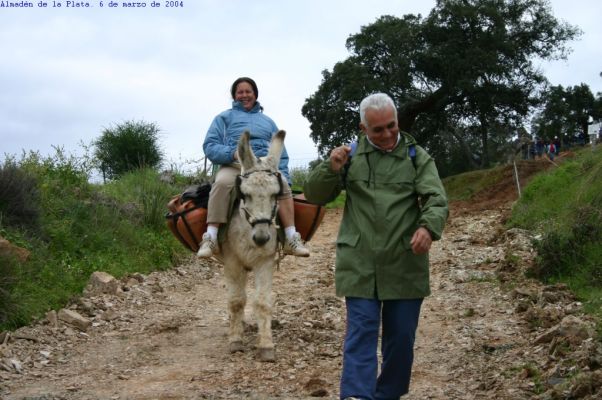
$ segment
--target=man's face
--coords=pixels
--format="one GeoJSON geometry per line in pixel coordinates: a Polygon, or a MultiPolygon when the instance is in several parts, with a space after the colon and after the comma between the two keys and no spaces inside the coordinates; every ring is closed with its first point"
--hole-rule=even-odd
{"type": "Polygon", "coordinates": [[[382,110],[367,109],[365,115],[366,124],[360,123],[360,127],[372,143],[384,150],[391,150],[396,146],[399,130],[396,115],[396,110],[392,107],[387,107],[382,110]]]}

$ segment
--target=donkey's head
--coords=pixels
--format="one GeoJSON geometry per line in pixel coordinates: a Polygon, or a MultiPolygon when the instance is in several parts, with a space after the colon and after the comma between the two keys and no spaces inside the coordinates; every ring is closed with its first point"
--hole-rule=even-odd
{"type": "Polygon", "coordinates": [[[273,136],[267,157],[256,158],[249,144],[250,136],[248,130],[242,134],[238,144],[238,154],[241,165],[241,174],[237,180],[238,192],[242,202],[241,208],[244,212],[247,222],[252,226],[252,239],[258,246],[262,246],[270,240],[277,211],[277,197],[283,191],[281,178],[278,168],[283,146],[285,131],[281,130],[273,136]]]}

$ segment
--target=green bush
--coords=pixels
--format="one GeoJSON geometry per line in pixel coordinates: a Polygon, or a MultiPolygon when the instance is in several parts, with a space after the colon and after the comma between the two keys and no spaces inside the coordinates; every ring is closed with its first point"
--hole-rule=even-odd
{"type": "MultiPolygon", "coordinates": [[[[310,162],[310,168],[293,168],[290,170],[290,174],[292,182],[292,190],[300,192],[303,191],[303,187],[306,180],[312,167],[310,162]]],[[[335,200],[327,204],[325,208],[340,208],[344,207],[345,202],[346,198],[346,194],[344,190],[335,200]]],[[[319,164],[320,160],[315,161],[313,167],[315,167],[319,164]]]]}
{"type": "Polygon", "coordinates": [[[14,314],[15,310],[15,303],[12,297],[12,293],[16,280],[16,273],[17,269],[16,262],[13,258],[6,254],[0,254],[0,326],[4,324],[9,320],[10,316],[14,314]]]}
{"type": "Polygon", "coordinates": [[[183,188],[176,187],[165,183],[161,181],[160,175],[157,171],[150,169],[144,169],[137,171],[125,174],[118,180],[106,184],[101,190],[106,194],[114,198],[121,204],[130,204],[139,210],[144,225],[155,230],[161,230],[165,229],[165,221],[166,205],[173,195],[179,193],[183,188]]]}
{"type": "Polygon", "coordinates": [[[23,228],[32,231],[39,231],[39,218],[40,210],[38,185],[34,177],[19,167],[14,162],[10,161],[0,167],[0,226],[4,225],[23,228]]]}
{"type": "Polygon", "coordinates": [[[160,129],[153,123],[128,121],[111,128],[104,129],[101,136],[94,144],[96,148],[95,155],[99,161],[104,176],[110,179],[118,178],[126,173],[139,169],[150,168],[156,168],[162,163],[163,155],[158,144],[160,129]]]}
{"type": "Polygon", "coordinates": [[[597,208],[586,206],[577,210],[573,219],[569,232],[559,231],[549,231],[541,241],[535,242],[536,248],[539,256],[536,264],[532,270],[534,276],[545,281],[576,275],[581,275],[589,277],[589,284],[595,287],[602,287],[602,263],[597,262],[591,263],[592,259],[587,249],[592,245],[602,246],[602,212],[597,208]]]}
{"type": "Polygon", "coordinates": [[[174,189],[157,179],[157,173],[149,169],[128,174],[119,190],[128,195],[116,196],[106,188],[117,186],[117,181],[105,187],[91,184],[87,180],[88,173],[84,165],[76,159],[59,153],[53,157],[43,158],[35,153],[31,153],[18,163],[18,167],[35,178],[39,185],[40,211],[40,235],[25,235],[18,229],[7,227],[0,229],[1,234],[20,246],[32,250],[28,262],[17,264],[12,260],[0,260],[0,328],[15,328],[29,322],[49,310],[64,307],[70,299],[80,294],[93,271],[105,271],[118,278],[133,272],[147,273],[168,268],[182,261],[188,253],[166,228],[163,216],[166,203],[174,189]]]}
{"type": "Polygon", "coordinates": [[[307,168],[296,167],[298,168],[291,168],[289,172],[292,183],[292,187],[296,190],[302,190],[304,184],[307,178],[309,172],[307,168]]]}

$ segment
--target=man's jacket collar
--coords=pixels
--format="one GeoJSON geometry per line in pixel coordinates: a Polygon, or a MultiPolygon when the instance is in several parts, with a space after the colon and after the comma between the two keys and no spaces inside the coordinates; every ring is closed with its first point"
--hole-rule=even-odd
{"type": "Polygon", "coordinates": [[[414,138],[408,134],[404,132],[400,131],[400,138],[398,143],[396,147],[390,152],[384,152],[378,149],[371,144],[367,139],[366,135],[362,133],[358,141],[358,147],[356,151],[357,155],[366,153],[379,152],[385,154],[387,154],[403,159],[407,157],[407,149],[410,144],[416,144],[414,138]]]}

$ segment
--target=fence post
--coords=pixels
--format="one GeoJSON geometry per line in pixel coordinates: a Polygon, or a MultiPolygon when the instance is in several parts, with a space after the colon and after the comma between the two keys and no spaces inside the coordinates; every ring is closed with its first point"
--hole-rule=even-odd
{"type": "Polygon", "coordinates": [[[521,193],[520,184],[519,178],[517,170],[516,161],[513,161],[514,167],[514,173],[517,187],[518,195],[519,199],[521,197],[521,193]]]}

